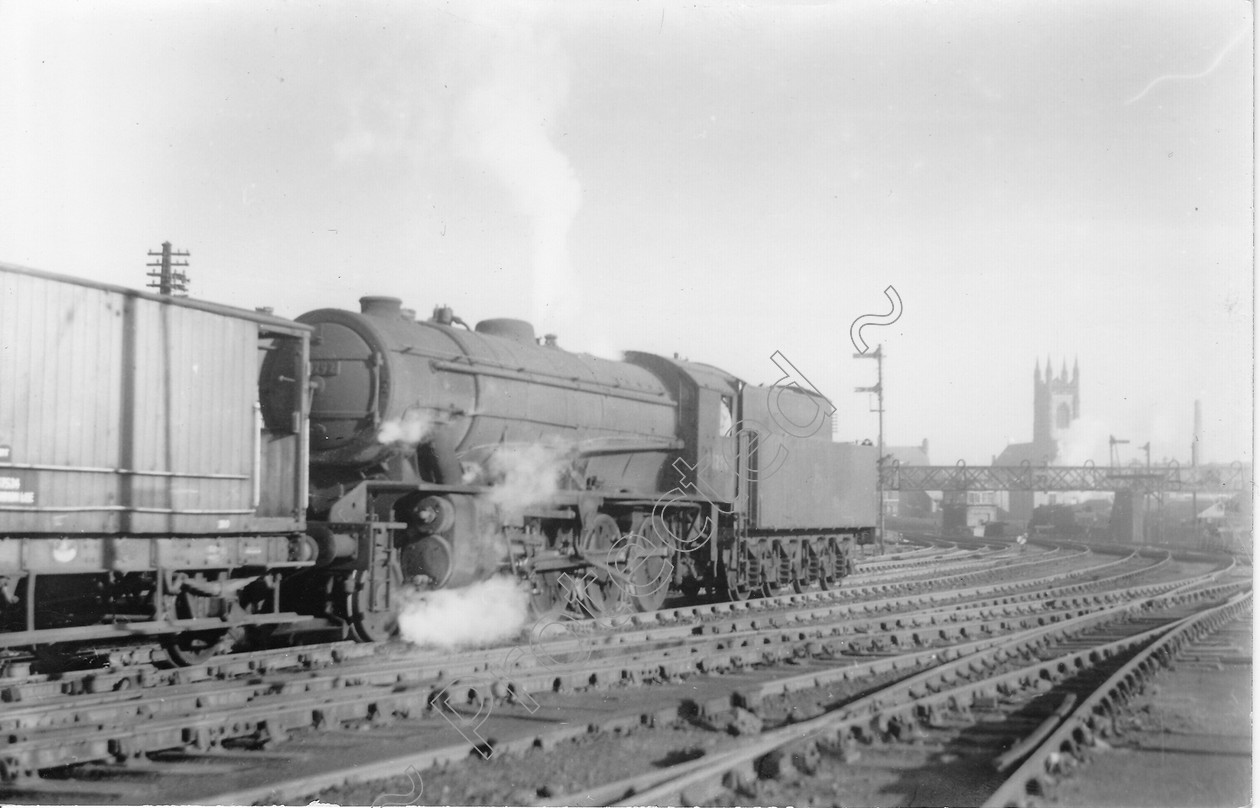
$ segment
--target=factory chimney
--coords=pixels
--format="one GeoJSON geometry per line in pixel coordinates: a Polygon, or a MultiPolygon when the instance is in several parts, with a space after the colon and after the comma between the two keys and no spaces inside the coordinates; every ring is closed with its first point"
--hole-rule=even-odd
{"type": "Polygon", "coordinates": [[[1202,432],[1202,419],[1201,402],[1195,399],[1194,408],[1193,435],[1191,450],[1191,467],[1198,466],[1202,432]]]}

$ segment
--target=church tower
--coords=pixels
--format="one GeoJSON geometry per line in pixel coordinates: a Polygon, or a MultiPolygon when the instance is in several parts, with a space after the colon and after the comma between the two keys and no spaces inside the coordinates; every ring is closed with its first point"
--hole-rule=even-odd
{"type": "Polygon", "coordinates": [[[1049,356],[1043,378],[1039,361],[1034,372],[1034,419],[1033,442],[1036,452],[1054,460],[1057,454],[1057,444],[1075,421],[1080,417],[1079,366],[1075,360],[1070,378],[1064,361],[1058,376],[1054,375],[1049,356]]]}

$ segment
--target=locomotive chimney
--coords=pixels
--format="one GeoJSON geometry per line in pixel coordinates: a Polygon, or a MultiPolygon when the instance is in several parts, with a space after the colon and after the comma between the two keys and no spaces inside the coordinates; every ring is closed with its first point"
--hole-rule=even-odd
{"type": "Polygon", "coordinates": [[[389,296],[365,296],[360,298],[361,313],[365,315],[384,317],[400,317],[402,312],[401,299],[389,296]]]}

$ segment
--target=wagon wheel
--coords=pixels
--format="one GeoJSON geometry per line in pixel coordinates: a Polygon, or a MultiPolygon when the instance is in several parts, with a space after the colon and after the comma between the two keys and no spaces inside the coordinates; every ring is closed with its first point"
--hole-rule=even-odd
{"type": "MultiPolygon", "coordinates": [[[[161,643],[172,664],[183,667],[201,664],[217,654],[229,652],[245,638],[245,627],[239,625],[200,631],[187,631],[162,637],[161,643]]],[[[210,613],[217,598],[197,594],[185,589],[167,597],[168,610],[172,610],[176,619],[198,619],[215,616],[210,613]]]]}
{"type": "Polygon", "coordinates": [[[792,567],[791,557],[781,546],[765,545],[761,551],[763,568],[766,572],[763,590],[765,596],[773,597],[786,593],[794,577],[792,567]]]}
{"type": "Polygon", "coordinates": [[[852,572],[852,560],[847,558],[844,551],[834,538],[829,538],[825,546],[827,561],[828,574],[824,581],[830,586],[838,586],[844,577],[852,572]]]}
{"type": "Polygon", "coordinates": [[[78,652],[73,643],[49,643],[30,646],[30,650],[40,663],[44,672],[60,672],[76,667],[81,660],[85,659],[84,655],[78,652]]]}
{"type": "Polygon", "coordinates": [[[791,587],[794,592],[799,594],[809,589],[817,579],[816,572],[817,567],[811,545],[805,540],[801,540],[795,547],[795,559],[791,562],[792,576],[791,587]]]}
{"type": "Polygon", "coordinates": [[[828,541],[823,541],[811,547],[811,552],[816,564],[815,577],[819,584],[820,589],[827,590],[836,586],[836,558],[833,545],[828,541]]]}
{"type": "Polygon", "coordinates": [[[641,523],[637,534],[629,543],[626,567],[629,574],[629,589],[631,601],[638,611],[645,612],[659,609],[668,595],[674,572],[674,564],[667,539],[668,529],[661,517],[653,515],[647,518],[641,523]]]}
{"type": "Polygon", "coordinates": [[[799,545],[796,563],[794,564],[793,589],[798,594],[810,588],[817,579],[817,566],[816,557],[812,547],[807,541],[802,540],[799,545]]]}
{"type": "Polygon", "coordinates": [[[580,583],[583,605],[592,616],[610,616],[625,611],[629,605],[627,586],[622,570],[616,568],[612,562],[613,552],[625,548],[625,542],[620,541],[621,533],[616,521],[608,514],[597,514],[588,527],[583,530],[580,545],[586,555],[589,565],[580,583]]]}
{"type": "Polygon", "coordinates": [[[760,586],[761,572],[760,558],[742,541],[731,553],[734,557],[729,566],[724,559],[719,570],[725,597],[732,601],[740,601],[749,599],[757,594],[760,586]]]}

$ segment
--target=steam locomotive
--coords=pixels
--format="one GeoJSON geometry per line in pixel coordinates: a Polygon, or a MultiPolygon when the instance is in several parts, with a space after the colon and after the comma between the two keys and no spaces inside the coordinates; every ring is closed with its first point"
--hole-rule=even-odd
{"type": "Polygon", "coordinates": [[[269,314],[156,295],[0,264],[0,647],[122,642],[157,636],[181,665],[273,632],[317,628],[367,642],[390,635],[403,590],[461,587],[502,572],[528,582],[537,609],[572,608],[596,615],[659,608],[671,593],[739,599],[812,586],[833,587],[851,566],[854,541],[869,534],[875,521],[876,460],[873,447],[831,442],[832,407],[783,356],[772,357],[784,377],[772,387],[751,385],[709,365],[633,351],[621,363],[566,351],[521,320],[491,319],[470,326],[444,306],[422,321],[393,297],[362,297],[360,312],[321,308],[289,321],[269,314]]]}

